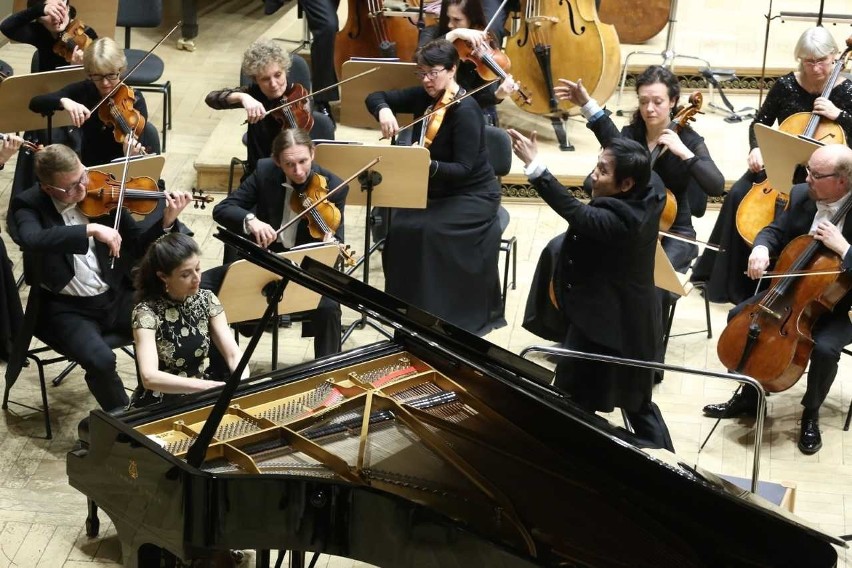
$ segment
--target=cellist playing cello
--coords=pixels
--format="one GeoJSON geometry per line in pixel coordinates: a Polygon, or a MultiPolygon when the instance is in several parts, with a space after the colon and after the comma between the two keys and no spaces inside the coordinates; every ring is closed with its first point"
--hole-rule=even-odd
{"type": "MultiPolygon", "coordinates": [[[[808,160],[806,182],[792,187],[789,207],[777,219],[758,234],[748,261],[748,276],[753,279],[761,278],[770,264],[770,258],[777,257],[788,243],[799,236],[809,234],[841,259],[840,268],[844,275],[852,273],[852,253],[849,248],[852,237],[852,213],[847,214],[836,226],[829,221],[846,202],[852,189],[852,149],[844,145],[828,145],[817,149],[808,160]]],[[[801,402],[803,409],[798,447],[803,454],[814,454],[822,448],[822,442],[819,427],[819,410],[835,378],[842,348],[852,342],[852,325],[848,313],[852,299],[852,293],[847,293],[835,306],[833,310],[817,318],[812,330],[813,348],[811,352],[806,391],[801,402]]],[[[757,405],[756,393],[747,387],[723,404],[711,404],[704,407],[705,415],[718,418],[726,418],[755,413],[757,405]]],[[[748,305],[755,302],[753,297],[733,308],[729,314],[729,321],[748,305]]]]}

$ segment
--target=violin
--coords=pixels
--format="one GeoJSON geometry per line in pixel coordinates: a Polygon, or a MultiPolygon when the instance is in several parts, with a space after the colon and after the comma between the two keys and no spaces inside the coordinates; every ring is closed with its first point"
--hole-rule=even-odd
{"type": "MultiPolygon", "coordinates": [[[[680,110],[669,125],[668,128],[678,133],[691,122],[695,120],[695,114],[701,113],[701,107],[703,103],[703,97],[701,93],[697,91],[690,96],[689,101],[690,105],[680,110]]],[[[668,189],[666,189],[666,203],[660,219],[659,230],[667,233],[673,224],[677,214],[677,202],[673,193],[668,189]]],[[[657,159],[667,151],[667,147],[663,146],[657,145],[651,153],[651,170],[653,168],[657,159]]]]}
{"type": "Polygon", "coordinates": [[[115,141],[122,144],[128,136],[132,134],[133,139],[138,140],[143,132],[146,121],[144,116],[134,107],[136,100],[133,89],[125,84],[121,83],[108,100],[98,108],[98,116],[104,124],[112,127],[115,141]]]}
{"type": "Polygon", "coordinates": [[[87,27],[80,19],[74,19],[68,25],[64,31],[60,33],[53,47],[53,52],[63,58],[67,63],[72,63],[75,49],[84,50],[91,44],[93,40],[86,32],[87,27]]]}
{"type": "MultiPolygon", "coordinates": [[[[85,197],[78,205],[81,212],[89,218],[96,218],[107,214],[118,206],[121,187],[121,181],[115,178],[111,173],[107,173],[97,170],[90,170],[88,174],[89,180],[85,197]]],[[[147,215],[154,211],[158,203],[166,198],[166,193],[160,190],[154,178],[143,176],[127,178],[124,190],[124,205],[131,213],[139,215],[147,215]]],[[[212,202],[213,198],[193,189],[193,199],[195,208],[205,209],[207,204],[212,202]]]]}
{"type": "MultiPolygon", "coordinates": [[[[507,73],[511,68],[511,62],[505,53],[494,47],[494,38],[489,34],[489,46],[478,50],[473,49],[470,43],[461,38],[455,39],[453,43],[461,60],[469,61],[475,65],[477,74],[484,80],[491,81],[499,78],[501,82],[507,78],[507,73]]],[[[531,96],[528,91],[518,84],[518,88],[512,95],[513,100],[520,106],[532,104],[531,96]]]]}
{"type": "Polygon", "coordinates": [[[309,102],[309,94],[307,90],[303,85],[296,83],[289,84],[284,96],[276,105],[276,109],[269,112],[283,128],[299,128],[309,132],[314,127],[314,121],[309,102]]]}
{"type": "Polygon", "coordinates": [[[331,234],[331,242],[335,243],[338,247],[346,265],[351,266],[356,262],[349,246],[338,241],[333,235],[340,225],[342,214],[335,204],[327,199],[328,191],[327,180],[324,176],[314,172],[304,189],[297,191],[293,191],[291,196],[290,203],[291,210],[298,214],[308,209],[307,219],[309,233],[314,239],[324,240],[331,234]]]}
{"type": "Polygon", "coordinates": [[[419,144],[425,148],[429,148],[438,132],[440,128],[448,107],[458,97],[465,94],[465,90],[456,84],[455,89],[447,88],[444,92],[439,100],[431,105],[425,110],[424,115],[429,115],[421,130],[419,144]]]}
{"type": "MultiPolygon", "coordinates": [[[[43,145],[34,143],[26,140],[24,140],[21,145],[28,150],[32,152],[37,152],[43,149],[43,145]]],[[[3,142],[9,139],[11,137],[8,135],[0,132],[0,142],[3,142]]]]}
{"type": "MultiPolygon", "coordinates": [[[[737,209],[736,226],[740,236],[751,246],[757,233],[772,222],[775,217],[776,211],[786,209],[790,196],[772,187],[764,171],[762,181],[756,182],[745,196],[737,209]]],[[[778,127],[781,131],[821,144],[846,144],[846,137],[843,128],[835,122],[812,112],[800,112],[787,117],[778,127]]],[[[838,59],[823,89],[821,97],[828,98],[852,50],[852,36],[846,39],[847,48],[838,59]]]]}
{"type": "MultiPolygon", "coordinates": [[[[775,271],[787,275],[778,278],[765,295],[747,306],[728,323],[717,344],[717,353],[721,362],[728,368],[755,378],[770,392],[779,392],[787,389],[797,382],[806,368],[813,346],[811,330],[819,316],[832,310],[852,287],[852,279],[842,271],[842,258],[809,235],[802,235],[792,240],[783,250],[776,263],[775,271]],[[812,273],[807,279],[795,276],[803,272],[812,273]]],[[[852,200],[847,200],[830,219],[835,226],[845,219],[852,207],[852,200]]]]}

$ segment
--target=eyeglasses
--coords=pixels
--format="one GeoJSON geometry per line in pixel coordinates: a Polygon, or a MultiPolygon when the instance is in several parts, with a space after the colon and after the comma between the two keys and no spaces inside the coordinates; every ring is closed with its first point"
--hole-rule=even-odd
{"type": "Polygon", "coordinates": [[[837,173],[819,174],[812,172],[808,166],[804,166],[808,176],[815,180],[819,180],[830,177],[835,177],[838,175],[837,173]]]}
{"type": "Polygon", "coordinates": [[[91,81],[96,82],[100,82],[105,80],[110,81],[114,81],[118,79],[121,73],[110,73],[108,74],[89,74],[88,77],[91,81]]]}
{"type": "Polygon", "coordinates": [[[64,188],[48,184],[42,184],[48,187],[57,190],[64,193],[69,193],[78,187],[86,188],[88,184],[89,179],[88,174],[88,170],[84,169],[82,176],[75,182],[68,187],[64,188]]]}
{"type": "Polygon", "coordinates": [[[818,59],[808,58],[810,59],[801,59],[801,63],[814,67],[824,65],[831,63],[831,56],[825,56],[818,59]]]}
{"type": "Polygon", "coordinates": [[[427,72],[419,71],[414,73],[417,78],[421,80],[427,77],[431,80],[436,79],[440,72],[447,70],[444,68],[439,68],[437,69],[433,69],[427,72]]]}

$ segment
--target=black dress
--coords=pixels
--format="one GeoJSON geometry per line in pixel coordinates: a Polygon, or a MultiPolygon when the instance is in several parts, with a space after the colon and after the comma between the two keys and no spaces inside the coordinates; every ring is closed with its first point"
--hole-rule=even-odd
{"type": "MultiPolygon", "coordinates": [[[[86,166],[92,166],[107,163],[124,155],[122,144],[115,141],[112,129],[103,123],[95,112],[86,121],[80,129],[82,141],[80,160],[86,166]]],[[[29,108],[34,112],[44,114],[63,110],[60,100],[64,98],[68,98],[91,109],[102,99],[94,83],[88,80],[70,84],[53,93],[35,96],[30,101],[29,108]]],[[[147,121],[148,113],[147,108],[142,92],[136,90],[134,107],[147,121]]],[[[143,146],[159,148],[159,139],[148,140],[144,134],[140,141],[143,146]]]]}
{"type": "MultiPolygon", "coordinates": [[[[732,186],[723,203],[709,240],[723,249],[722,254],[707,249],[694,266],[692,280],[707,282],[705,292],[709,300],[715,302],[737,304],[755,294],[755,282],[744,274],[751,248],[740,236],[736,227],[736,214],[741,202],[761,174],[755,174],[749,170],[732,186]]],[[[781,123],[790,116],[799,112],[811,112],[817,95],[807,92],[798,82],[792,72],[776,81],[750,127],[749,132],[750,149],[757,148],[755,125],[759,123],[768,126],[781,123]]],[[[837,107],[846,111],[836,120],[846,133],[847,144],[852,144],[852,102],[852,81],[846,80],[832,89],[829,98],[837,107]]]]}
{"type": "MultiPolygon", "coordinates": [[[[447,109],[442,124],[429,149],[431,157],[427,209],[393,209],[383,260],[386,280],[386,292],[471,332],[483,335],[503,325],[497,261],[501,232],[497,215],[500,202],[500,188],[486,154],[484,121],[477,103],[469,98],[447,109]]],[[[366,100],[368,110],[376,117],[380,109],[388,107],[396,113],[411,113],[419,117],[433,101],[421,86],[406,89],[371,93],[366,100]]],[[[411,135],[418,141],[420,128],[418,124],[411,135]]]]}

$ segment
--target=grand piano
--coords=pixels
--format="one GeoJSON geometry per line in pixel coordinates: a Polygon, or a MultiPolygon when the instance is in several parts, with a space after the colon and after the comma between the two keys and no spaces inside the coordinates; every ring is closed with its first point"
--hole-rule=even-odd
{"type": "MultiPolygon", "coordinates": [[[[550,385],[548,370],[308,258],[300,268],[222,229],[218,237],[262,267],[365,313],[395,330],[393,339],[259,376],[215,390],[113,416],[96,409],[89,415],[88,431],[66,458],[69,482],[112,519],[122,546],[124,566],[160,566],[162,552],[186,562],[234,549],[318,551],[386,567],[488,566],[493,567],[834,567],[842,541],[808,526],[804,521],[661,450],[639,449],[630,433],[580,409],[550,385]]],[[[89,533],[96,533],[96,516],[89,514],[89,533]]]]}

